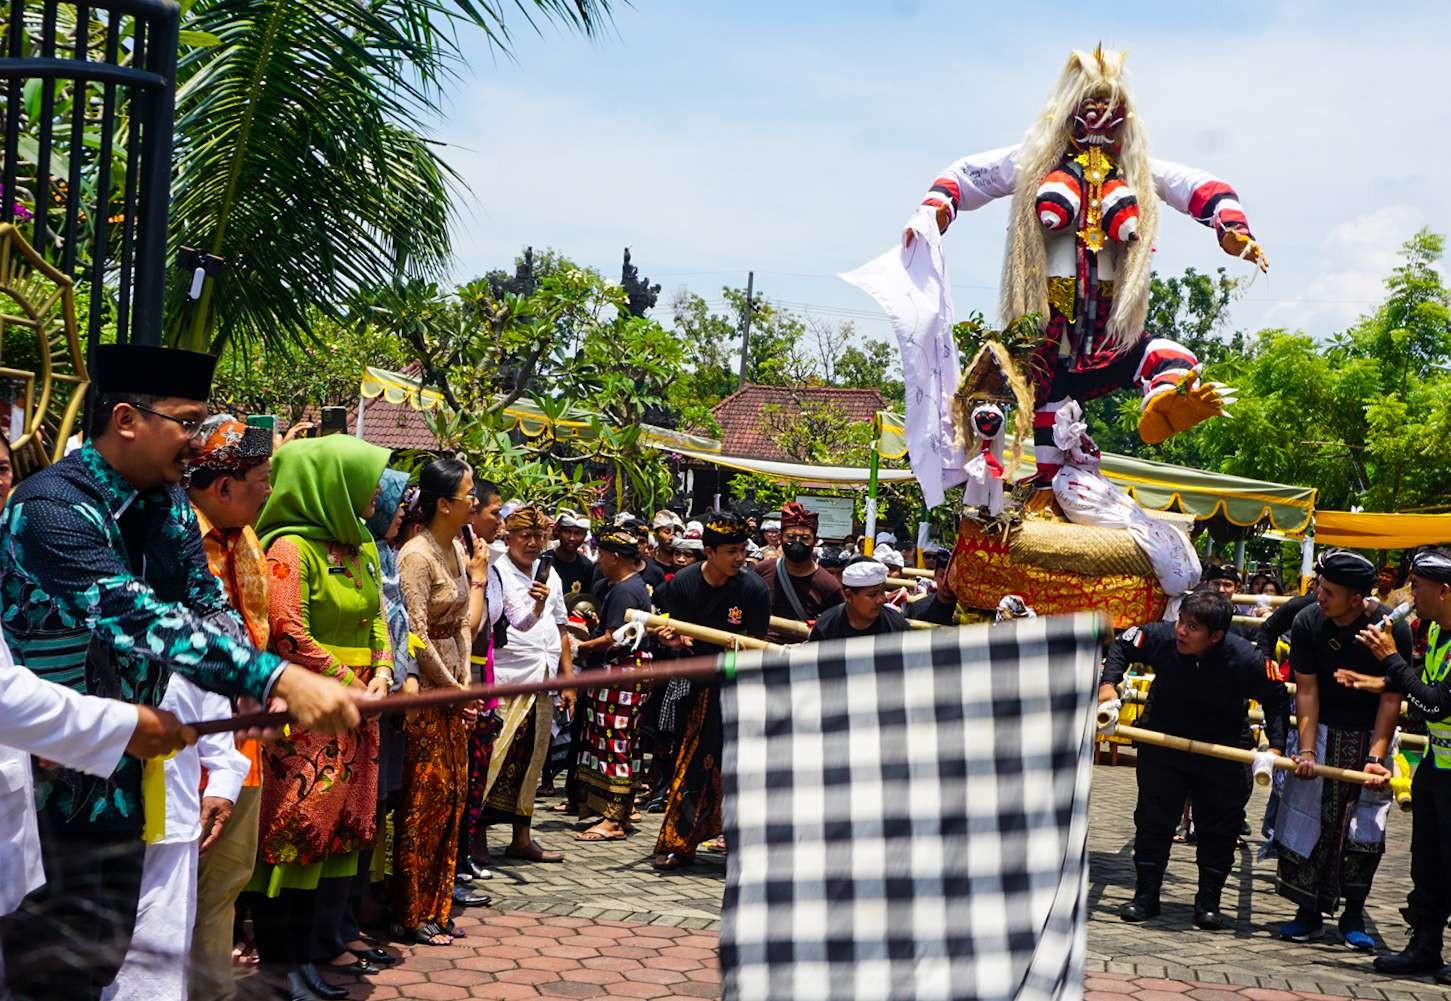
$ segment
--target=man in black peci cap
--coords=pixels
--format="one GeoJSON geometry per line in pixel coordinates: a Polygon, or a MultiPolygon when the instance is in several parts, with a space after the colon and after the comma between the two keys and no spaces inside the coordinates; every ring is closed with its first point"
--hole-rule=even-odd
{"type": "MultiPolygon", "coordinates": [[[[1369,559],[1350,550],[1333,550],[1319,559],[1315,603],[1298,612],[1290,629],[1290,657],[1296,689],[1298,781],[1285,782],[1275,824],[1279,893],[1297,905],[1296,917],[1279,930],[1283,939],[1302,942],[1323,937],[1323,914],[1333,914],[1344,903],[1338,926],[1345,946],[1369,952],[1375,945],[1365,926],[1364,905],[1384,850],[1384,824],[1389,800],[1382,787],[1390,774],[1386,762],[1399,715],[1400,696],[1392,692],[1379,695],[1338,685],[1334,675],[1343,669],[1383,678],[1387,669],[1357,637],[1369,625],[1386,617],[1392,610],[1368,598],[1375,582],[1376,567],[1369,559]],[[1376,789],[1320,779],[1313,773],[1316,763],[1361,770],[1383,777],[1376,789]]],[[[1390,629],[1395,646],[1404,660],[1411,658],[1411,634],[1404,620],[1390,629]]]]}
{"type": "MultiPolygon", "coordinates": [[[[0,602],[5,609],[4,634],[13,652],[43,677],[81,692],[147,705],[159,704],[173,671],[208,689],[237,698],[284,700],[296,721],[311,728],[335,733],[358,723],[358,709],[339,685],[255,648],[207,565],[195,515],[180,484],[202,433],[215,359],[207,355],[148,346],[106,344],[96,351],[97,401],[91,416],[91,438],[81,448],[21,483],[0,517],[0,602]]],[[[142,839],[148,805],[142,800],[142,761],[127,755],[107,779],[63,768],[42,768],[36,775],[36,799],[46,882],[0,923],[6,981],[14,998],[97,998],[115,976],[132,936],[145,846],[142,839]]]]}

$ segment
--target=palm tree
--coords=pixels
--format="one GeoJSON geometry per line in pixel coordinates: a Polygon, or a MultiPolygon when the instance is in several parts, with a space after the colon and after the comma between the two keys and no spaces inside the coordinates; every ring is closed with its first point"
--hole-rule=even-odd
{"type": "Polygon", "coordinates": [[[356,291],[406,275],[437,276],[449,256],[449,188],[458,182],[434,143],[415,125],[438,112],[440,91],[459,61],[458,28],[480,27],[496,50],[510,51],[509,14],[536,28],[539,18],[557,20],[591,37],[607,20],[612,0],[195,0],[184,2],[184,27],[199,44],[183,53],[178,72],[175,169],[171,215],[171,254],[188,245],[225,260],[223,275],[205,280],[198,301],[188,300],[185,282],[177,281],[168,296],[168,342],[216,353],[232,342],[270,343],[308,336],[313,315],[340,317],[356,291]]]}

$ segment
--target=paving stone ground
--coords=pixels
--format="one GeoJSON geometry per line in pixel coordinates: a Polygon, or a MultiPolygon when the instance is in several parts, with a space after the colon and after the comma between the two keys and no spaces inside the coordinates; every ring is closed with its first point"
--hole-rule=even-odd
{"type": "MultiPolygon", "coordinates": [[[[540,843],[568,854],[565,865],[502,864],[478,887],[494,897],[494,907],[470,910],[460,922],[468,936],[449,947],[394,947],[405,959],[399,966],[351,986],[354,999],[713,998],[721,996],[715,949],[724,881],[724,857],[702,854],[695,869],[660,875],[648,865],[659,818],[647,816],[639,832],[623,842],[582,844],[572,840],[578,825],[546,812],[555,800],[541,800],[537,831],[540,843]]],[[[1332,926],[1322,944],[1296,945],[1277,940],[1275,929],[1292,915],[1293,907],[1273,892],[1273,861],[1255,862],[1258,834],[1244,847],[1223,899],[1238,923],[1235,931],[1208,933],[1192,928],[1191,917],[1195,878],[1192,846],[1176,846],[1166,881],[1163,916],[1150,924],[1131,926],[1118,921],[1115,909],[1131,895],[1134,770],[1101,766],[1095,771],[1090,838],[1091,861],[1086,1001],[1293,1001],[1300,998],[1360,997],[1386,1001],[1449,997],[1431,981],[1386,978],[1372,971],[1368,956],[1345,950],[1332,926]]],[[[1382,947],[1401,948],[1406,933],[1398,912],[1408,888],[1409,816],[1394,815],[1386,854],[1369,904],[1370,930],[1382,947]]],[[[1249,808],[1256,833],[1266,796],[1258,790],[1249,808]]]]}

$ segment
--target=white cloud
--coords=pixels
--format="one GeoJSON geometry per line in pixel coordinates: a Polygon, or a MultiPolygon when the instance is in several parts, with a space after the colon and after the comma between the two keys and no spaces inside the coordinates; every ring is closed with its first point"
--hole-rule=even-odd
{"type": "MultiPolygon", "coordinates": [[[[773,298],[871,314],[870,300],[831,277],[885,249],[939,167],[959,155],[1015,141],[1038,112],[1070,45],[1104,41],[1127,48],[1154,154],[1214,169],[1236,186],[1273,266],[1235,308],[1237,326],[1293,325],[1324,337],[1375,304],[1397,247],[1422,226],[1451,229],[1451,203],[1440,175],[1451,151],[1441,74],[1449,34],[1435,10],[1383,19],[1373,10],[1298,4],[1179,24],[1103,26],[1107,11],[1054,22],[1061,39],[1023,28],[1022,18],[965,26],[960,6],[929,4],[898,6],[916,16],[792,21],[799,9],[703,20],[692,14],[634,8],[620,18],[619,37],[590,45],[559,38],[520,51],[518,63],[485,65],[459,96],[444,136],[472,150],[450,156],[474,192],[456,236],[458,278],[506,264],[524,243],[553,247],[613,275],[623,245],[668,296],[683,283],[713,299],[722,284],[742,285],[748,268],[773,298]]],[[[1007,206],[995,205],[959,220],[946,243],[959,307],[993,313],[1007,206]]],[[[1184,219],[1167,219],[1160,232],[1159,270],[1246,268],[1221,254],[1207,231],[1184,219]]],[[[883,337],[885,323],[863,318],[863,334],[883,337]]]]}

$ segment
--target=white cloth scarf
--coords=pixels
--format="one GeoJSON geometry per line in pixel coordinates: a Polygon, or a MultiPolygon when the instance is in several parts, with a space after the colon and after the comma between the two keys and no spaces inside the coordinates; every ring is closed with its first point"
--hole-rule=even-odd
{"type": "Polygon", "coordinates": [[[965,482],[965,454],[956,439],[952,421],[952,404],[961,364],[952,334],[955,312],[943,254],[941,237],[931,212],[918,212],[907,225],[918,233],[910,248],[897,246],[862,266],[839,276],[872,296],[887,314],[899,345],[906,388],[906,435],[911,466],[929,509],[943,502],[946,488],[965,482]]]}
{"type": "Polygon", "coordinates": [[[1076,401],[1069,400],[1055,413],[1054,444],[1063,451],[1065,463],[1054,476],[1052,487],[1056,500],[1066,516],[1074,523],[1127,530],[1151,564],[1163,590],[1171,599],[1165,618],[1177,617],[1178,599],[1198,582],[1201,574],[1200,562],[1188,538],[1174,527],[1150,517],[1123,491],[1108,480],[1099,470],[1099,452],[1086,433],[1081,407],[1076,401]]]}

